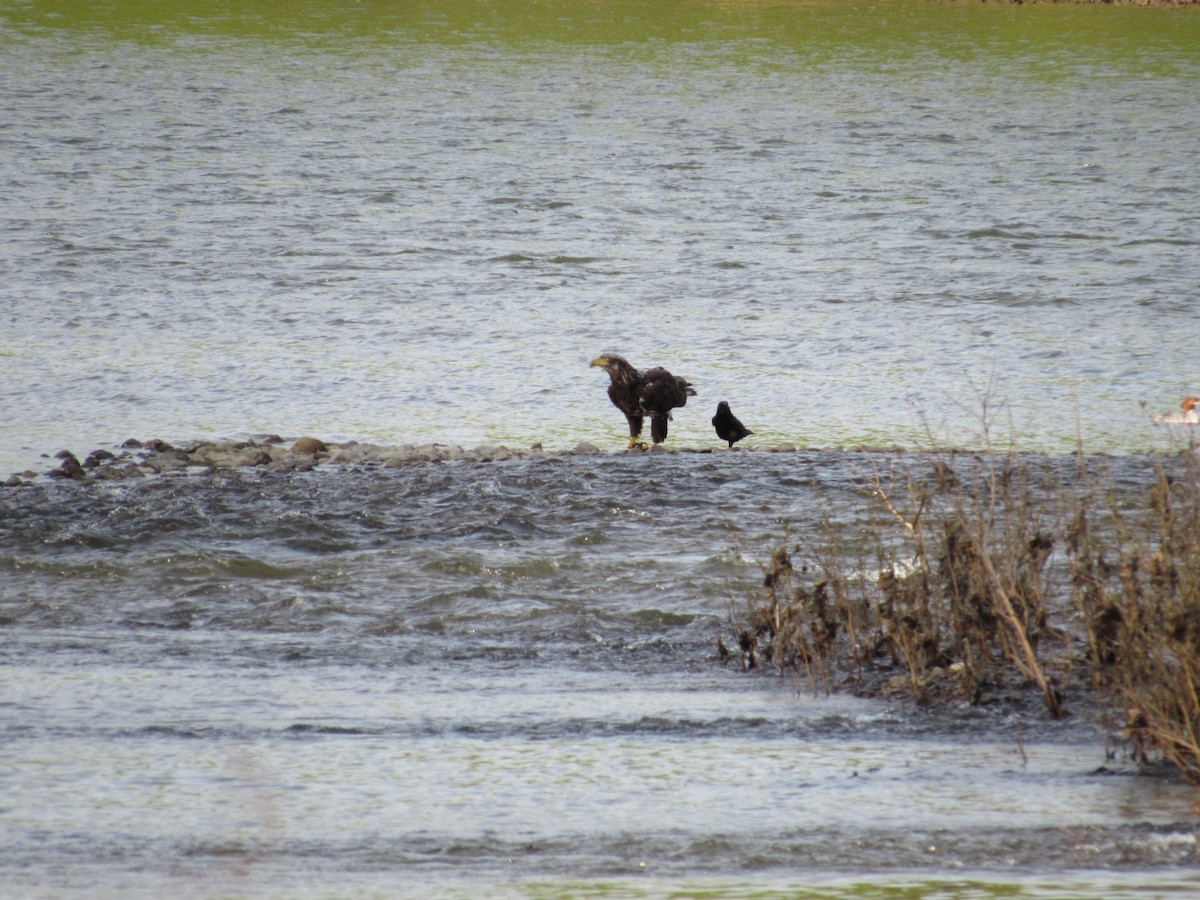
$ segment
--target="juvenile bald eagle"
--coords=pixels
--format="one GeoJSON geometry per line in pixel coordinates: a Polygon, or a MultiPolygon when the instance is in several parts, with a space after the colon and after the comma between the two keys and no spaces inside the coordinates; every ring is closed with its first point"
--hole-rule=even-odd
{"type": "Polygon", "coordinates": [[[738,441],[749,435],[753,434],[732,412],[727,401],[719,401],[717,412],[711,421],[719,438],[727,441],[730,448],[738,441]]]}
{"type": "Polygon", "coordinates": [[[651,435],[655,446],[666,440],[672,409],[685,406],[688,397],[697,393],[684,378],[673,375],[664,368],[656,367],[640,371],[622,357],[614,354],[603,354],[591,361],[590,366],[603,368],[611,378],[608,394],[614,405],[624,413],[628,421],[630,434],[628,448],[637,447],[645,416],[651,418],[651,435]]]}

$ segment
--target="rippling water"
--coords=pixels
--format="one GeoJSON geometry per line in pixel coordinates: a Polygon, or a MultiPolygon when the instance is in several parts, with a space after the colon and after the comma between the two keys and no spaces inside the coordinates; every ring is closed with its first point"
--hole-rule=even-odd
{"type": "MultiPolygon", "coordinates": [[[[195,17],[164,4],[14,5],[0,12],[0,265],[7,302],[0,311],[0,472],[50,467],[40,454],[154,436],[174,440],[264,432],[371,441],[623,446],[622,423],[587,361],[604,348],[687,375],[700,393],[674,420],[670,446],[709,448],[715,402],[727,398],[761,443],[827,447],[981,441],[981,396],[989,391],[998,439],[1032,449],[1128,451],[1166,442],[1147,422],[1196,385],[1200,20],[1193,11],[877,3],[608,3],[251,3],[195,17]]],[[[851,536],[877,525],[852,454],[807,452],[577,457],[79,484],[40,483],[0,492],[0,879],[17,895],[655,895],[677,890],[871,896],[871,886],[920,882],[927,896],[1151,896],[1196,888],[1194,795],[1176,784],[1102,774],[1104,741],[1083,719],[1054,726],[984,710],[947,720],[886,704],[823,696],[718,664],[713,639],[785,525],[804,535],[830,517],[851,536]]]]}
{"type": "MultiPolygon", "coordinates": [[[[947,718],[884,702],[812,695],[805,686],[719,664],[713,640],[756,579],[753,561],[784,532],[831,520],[848,538],[879,523],[865,487],[867,465],[843,453],[721,453],[520,460],[153,479],[108,484],[44,483],[0,493],[0,669],[3,875],[19,895],[44,890],[118,896],[369,893],[416,896],[559,892],[580,881],[602,895],[660,894],[690,883],[718,895],[828,880],[833,896],[856,895],[845,878],[893,879],[911,871],[932,882],[966,873],[985,884],[1029,880],[1029,896],[1056,896],[1058,873],[1083,869],[1072,888],[1085,894],[1129,879],[1133,895],[1154,896],[1143,876],[1153,869],[1166,885],[1195,884],[1194,791],[1182,785],[1107,773],[1103,738],[1084,714],[1061,724],[985,708],[947,718]]],[[[948,896],[975,896],[971,888],[948,886],[948,896]]]]}
{"type": "Polygon", "coordinates": [[[1194,101],[1200,22],[1194,11],[987,9],[899,2],[852,10],[829,4],[663,4],[653,16],[628,3],[486,9],[473,4],[366,4],[355,17],[314,2],[290,5],[286,21],[260,3],[234,19],[195,20],[146,7],[55,16],[40,2],[17,6],[3,40],[6,117],[0,128],[0,269],[4,270],[5,470],[28,467],[39,453],[133,436],[177,439],[265,430],[353,439],[563,444],[618,437],[620,427],[587,360],[613,348],[642,365],[665,364],[696,382],[700,396],[674,423],[678,442],[709,444],[708,411],[726,398],[761,438],[818,446],[914,444],[926,435],[977,444],[982,393],[1008,405],[997,423],[1027,446],[1068,449],[1081,434],[1095,450],[1143,448],[1152,440],[1146,413],[1175,406],[1195,385],[1199,107],[1194,101]]]}

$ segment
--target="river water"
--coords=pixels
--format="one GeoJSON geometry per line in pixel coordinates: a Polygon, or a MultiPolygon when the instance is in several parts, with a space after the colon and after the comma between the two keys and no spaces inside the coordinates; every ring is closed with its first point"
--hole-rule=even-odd
{"type": "Polygon", "coordinates": [[[1135,453],[1179,440],[1149,420],[1196,388],[1200,221],[1200,17],[1194,11],[925,3],[635,2],[237,3],[192,15],[167,4],[51,4],[32,0],[0,10],[0,273],[0,472],[49,469],[45,455],[155,437],[173,441],[267,433],[369,442],[623,447],[623,422],[587,361],[605,349],[688,376],[700,393],[675,418],[668,447],[717,448],[707,420],[726,398],[765,447],[786,443],[823,451],[579,456],[69,484],[44,480],[0,493],[0,881],[12,896],[660,896],[670,892],[871,897],[896,889],[943,897],[1184,895],[1200,886],[1193,791],[1166,781],[1106,773],[1104,735],[1082,715],[1063,724],[988,709],[938,716],[893,703],[814,695],[802,685],[720,664],[713,643],[785,526],[802,533],[828,518],[853,534],[876,524],[854,448],[1015,442],[1025,450],[1110,452],[1143,478],[1135,453]]]}

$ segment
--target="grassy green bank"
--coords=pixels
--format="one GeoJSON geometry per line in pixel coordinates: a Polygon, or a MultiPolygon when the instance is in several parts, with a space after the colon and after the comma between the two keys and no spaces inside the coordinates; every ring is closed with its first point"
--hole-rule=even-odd
{"type": "Polygon", "coordinates": [[[934,45],[953,58],[1015,43],[1028,52],[1079,50],[1095,58],[1148,39],[1174,52],[1195,47],[1200,20],[1188,10],[1193,0],[902,0],[866,4],[823,0],[677,0],[649,4],[628,0],[503,0],[497,3],[368,0],[350,5],[319,0],[302,0],[284,5],[263,0],[198,6],[149,2],[52,3],[35,0],[0,11],[8,36],[66,29],[149,43],[171,42],[181,35],[207,35],[326,46],[348,42],[411,41],[448,44],[557,42],[591,46],[652,42],[716,43],[754,38],[762,41],[762,50],[786,49],[818,60],[866,52],[904,55],[934,45]]]}

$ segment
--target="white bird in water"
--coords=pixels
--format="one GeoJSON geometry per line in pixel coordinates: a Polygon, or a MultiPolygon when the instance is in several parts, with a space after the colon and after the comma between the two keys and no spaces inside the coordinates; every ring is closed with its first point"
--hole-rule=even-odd
{"type": "Polygon", "coordinates": [[[1200,403],[1200,398],[1193,396],[1189,396],[1182,401],[1180,410],[1154,416],[1154,424],[1173,425],[1185,424],[1190,425],[1200,424],[1200,413],[1196,408],[1200,403]]]}

